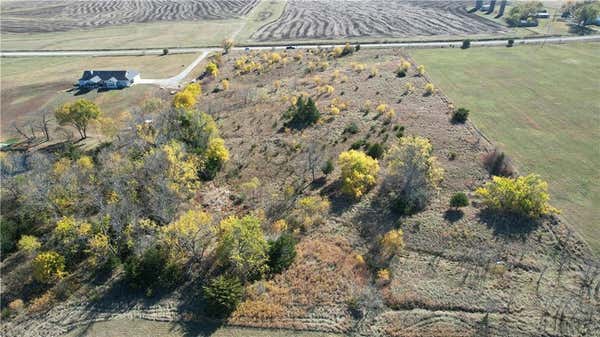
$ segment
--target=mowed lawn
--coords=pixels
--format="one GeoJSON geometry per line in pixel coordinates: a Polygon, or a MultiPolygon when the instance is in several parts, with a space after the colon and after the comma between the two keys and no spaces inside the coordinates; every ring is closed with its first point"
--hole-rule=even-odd
{"type": "MultiPolygon", "coordinates": [[[[177,75],[199,55],[195,54],[174,54],[165,56],[82,57],[40,57],[6,58],[0,59],[2,71],[0,75],[1,121],[2,140],[13,137],[15,133],[11,125],[14,122],[21,123],[36,118],[40,111],[47,110],[52,111],[55,107],[64,102],[81,98],[91,99],[97,103],[107,116],[124,111],[129,111],[146,99],[157,95],[162,89],[151,85],[136,85],[128,89],[99,92],[94,90],[82,95],[76,95],[72,85],[78,80],[85,69],[108,70],[131,69],[138,70],[143,78],[167,78],[177,75]]],[[[196,70],[192,73],[197,74],[196,70]]]]}
{"type": "Polygon", "coordinates": [[[412,54],[417,63],[424,64],[434,83],[459,107],[465,107],[471,110],[470,117],[477,127],[502,148],[516,163],[520,174],[538,173],[549,182],[553,204],[562,210],[562,216],[592,247],[596,252],[600,252],[600,44],[596,43],[578,44],[487,48],[414,50],[412,54]]]}

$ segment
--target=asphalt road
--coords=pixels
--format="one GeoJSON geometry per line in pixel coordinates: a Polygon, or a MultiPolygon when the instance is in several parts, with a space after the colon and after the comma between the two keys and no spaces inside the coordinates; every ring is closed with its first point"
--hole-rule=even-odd
{"type": "MultiPolygon", "coordinates": [[[[96,56],[159,55],[163,53],[163,49],[127,49],[125,50],[100,50],[46,51],[0,51],[0,57],[25,57],[48,56],[96,56]]],[[[361,48],[437,48],[460,47],[463,41],[446,42],[421,42],[377,43],[361,43],[361,48]]],[[[553,37],[520,39],[515,39],[515,45],[526,44],[558,44],[574,42],[585,42],[600,41],[600,35],[589,35],[587,36],[553,37]]],[[[168,52],[172,54],[181,53],[207,53],[212,51],[221,50],[220,48],[171,48],[168,52]]],[[[507,44],[506,38],[501,40],[471,41],[471,47],[484,46],[502,46],[507,44]]],[[[244,50],[247,48],[254,50],[278,50],[285,49],[288,45],[279,45],[277,46],[259,46],[237,47],[231,48],[234,50],[244,50]]],[[[294,45],[298,49],[327,48],[337,46],[344,46],[340,44],[332,44],[330,45],[294,45]]]]}

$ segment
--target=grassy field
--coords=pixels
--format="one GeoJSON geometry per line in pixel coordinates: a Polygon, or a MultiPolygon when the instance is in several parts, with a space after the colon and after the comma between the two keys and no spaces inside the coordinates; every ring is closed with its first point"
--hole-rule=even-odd
{"type": "Polygon", "coordinates": [[[598,168],[600,164],[598,141],[600,134],[600,97],[597,92],[600,87],[600,43],[534,46],[521,46],[513,48],[483,48],[464,50],[455,49],[441,50],[416,50],[411,53],[418,63],[424,64],[433,80],[457,105],[470,109],[473,122],[488,136],[502,147],[516,162],[520,173],[538,172],[549,182],[554,204],[562,209],[564,217],[593,248],[596,252],[600,252],[600,213],[597,207],[600,203],[600,184],[598,168]]]}
{"type": "Polygon", "coordinates": [[[154,48],[200,46],[214,46],[219,45],[223,39],[230,36],[244,25],[244,20],[238,19],[230,19],[226,20],[214,20],[191,22],[184,22],[140,23],[71,31],[50,33],[1,33],[0,38],[4,50],[68,50],[97,49],[134,48],[154,48]]]}
{"type": "Polygon", "coordinates": [[[69,91],[85,69],[134,69],[140,71],[143,78],[164,78],[173,76],[179,73],[198,56],[194,54],[179,54],[164,56],[102,57],[43,57],[21,58],[1,58],[2,73],[0,77],[2,120],[1,127],[3,140],[13,135],[11,124],[14,120],[19,122],[35,116],[38,111],[47,108],[51,109],[62,102],[79,98],[87,98],[96,101],[107,114],[117,113],[128,109],[147,97],[155,96],[160,89],[154,86],[141,85],[126,89],[103,92],[92,91],[83,95],[75,96],[73,91],[69,91]]]}
{"type": "Polygon", "coordinates": [[[242,42],[249,42],[251,35],[262,26],[274,21],[280,17],[284,10],[287,2],[283,0],[263,0],[249,13],[245,20],[244,26],[240,29],[238,34],[235,37],[236,40],[242,42]]]}

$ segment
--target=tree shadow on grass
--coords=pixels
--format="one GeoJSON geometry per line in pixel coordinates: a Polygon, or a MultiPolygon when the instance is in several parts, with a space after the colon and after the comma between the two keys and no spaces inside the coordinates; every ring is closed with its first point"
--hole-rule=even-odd
{"type": "Polygon", "coordinates": [[[452,223],[456,222],[463,218],[464,217],[464,213],[462,210],[454,209],[448,209],[444,214],[444,219],[452,223]]]}
{"type": "Polygon", "coordinates": [[[502,212],[490,209],[484,209],[479,214],[479,221],[485,224],[493,230],[494,235],[515,238],[524,238],[538,227],[541,224],[539,220],[529,218],[521,215],[502,212]]]}
{"type": "Polygon", "coordinates": [[[332,205],[330,209],[333,215],[338,216],[342,214],[355,204],[358,201],[353,198],[347,196],[341,192],[342,184],[341,180],[338,179],[323,187],[320,194],[327,197],[332,205]]]}

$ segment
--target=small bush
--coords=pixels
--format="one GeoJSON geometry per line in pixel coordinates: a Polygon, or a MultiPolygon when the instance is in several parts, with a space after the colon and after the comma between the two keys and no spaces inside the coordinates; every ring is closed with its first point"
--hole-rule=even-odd
{"type": "Polygon", "coordinates": [[[321,169],[322,173],[327,176],[328,175],[333,172],[334,168],[333,160],[329,159],[323,165],[321,169]]]}
{"type": "Polygon", "coordinates": [[[357,44],[354,49],[355,49],[355,53],[356,52],[360,51],[361,45],[359,44],[357,44]]]}
{"type": "Polygon", "coordinates": [[[496,176],[510,177],[514,175],[515,171],[510,161],[506,155],[501,150],[495,149],[488,153],[484,158],[484,165],[490,174],[496,176]]]}
{"type": "Polygon", "coordinates": [[[424,87],[425,91],[425,95],[431,95],[433,94],[435,90],[435,86],[431,83],[426,83],[424,87]]]}
{"type": "Polygon", "coordinates": [[[352,144],[351,143],[350,149],[353,150],[357,150],[361,148],[361,147],[365,147],[367,144],[366,140],[365,139],[361,139],[359,140],[358,140],[352,144]]]}
{"type": "Polygon", "coordinates": [[[507,47],[513,47],[514,43],[514,39],[509,39],[507,43],[507,47]]]}
{"type": "Polygon", "coordinates": [[[169,53],[169,49],[168,48],[164,48],[162,52],[163,54],[164,55],[170,54],[169,53]]]}
{"type": "Polygon", "coordinates": [[[359,132],[359,128],[356,123],[352,122],[353,123],[348,124],[345,128],[343,132],[343,134],[348,133],[352,134],[356,134],[359,132]]]}
{"type": "Polygon", "coordinates": [[[379,143],[374,143],[369,146],[366,153],[371,157],[375,159],[380,159],[383,155],[385,151],[383,146],[379,143]]]}
{"type": "Polygon", "coordinates": [[[396,75],[401,78],[406,76],[407,72],[407,71],[401,68],[400,68],[396,70],[396,75]]]}
{"type": "Polygon", "coordinates": [[[470,48],[471,44],[471,41],[468,39],[464,39],[466,40],[463,40],[462,44],[461,49],[466,49],[470,48]]]}
{"type": "Polygon", "coordinates": [[[277,240],[270,242],[269,249],[269,259],[268,263],[271,271],[274,275],[280,273],[289,267],[293,262],[296,256],[296,251],[295,249],[296,241],[293,236],[289,233],[283,233],[277,240]]]}
{"type": "Polygon", "coordinates": [[[458,192],[460,193],[456,193],[451,197],[450,202],[450,207],[457,208],[464,207],[468,206],[469,202],[468,198],[466,194],[462,192],[458,192]]]}
{"type": "Polygon", "coordinates": [[[450,152],[448,156],[448,159],[451,161],[455,160],[457,158],[457,154],[454,152],[450,152]]]}
{"type": "Polygon", "coordinates": [[[395,131],[395,136],[398,138],[402,138],[404,135],[405,127],[403,126],[397,126],[396,130],[395,131]]]}
{"type": "Polygon", "coordinates": [[[532,218],[537,218],[543,215],[559,212],[548,204],[550,197],[548,191],[548,184],[535,174],[531,174],[526,176],[515,178],[508,178],[495,176],[492,181],[487,183],[482,187],[476,190],[476,193],[482,198],[485,205],[490,208],[504,212],[516,214],[532,218]]]}
{"type": "Polygon", "coordinates": [[[41,248],[41,244],[38,239],[34,236],[27,235],[23,235],[19,240],[17,244],[17,245],[19,249],[28,253],[34,252],[41,248]]]}
{"type": "Polygon", "coordinates": [[[467,119],[469,114],[469,110],[465,108],[459,108],[453,112],[452,121],[455,123],[462,123],[466,122],[467,119]]]}
{"type": "Polygon", "coordinates": [[[203,287],[204,296],[207,302],[207,314],[214,316],[224,316],[233,312],[242,299],[244,294],[244,289],[242,284],[238,278],[221,275],[209,281],[207,285],[203,287]]]}
{"type": "Polygon", "coordinates": [[[36,281],[43,283],[52,283],[64,277],[65,273],[65,258],[56,252],[52,251],[44,252],[37,255],[32,262],[33,272],[33,276],[36,281]]]}

